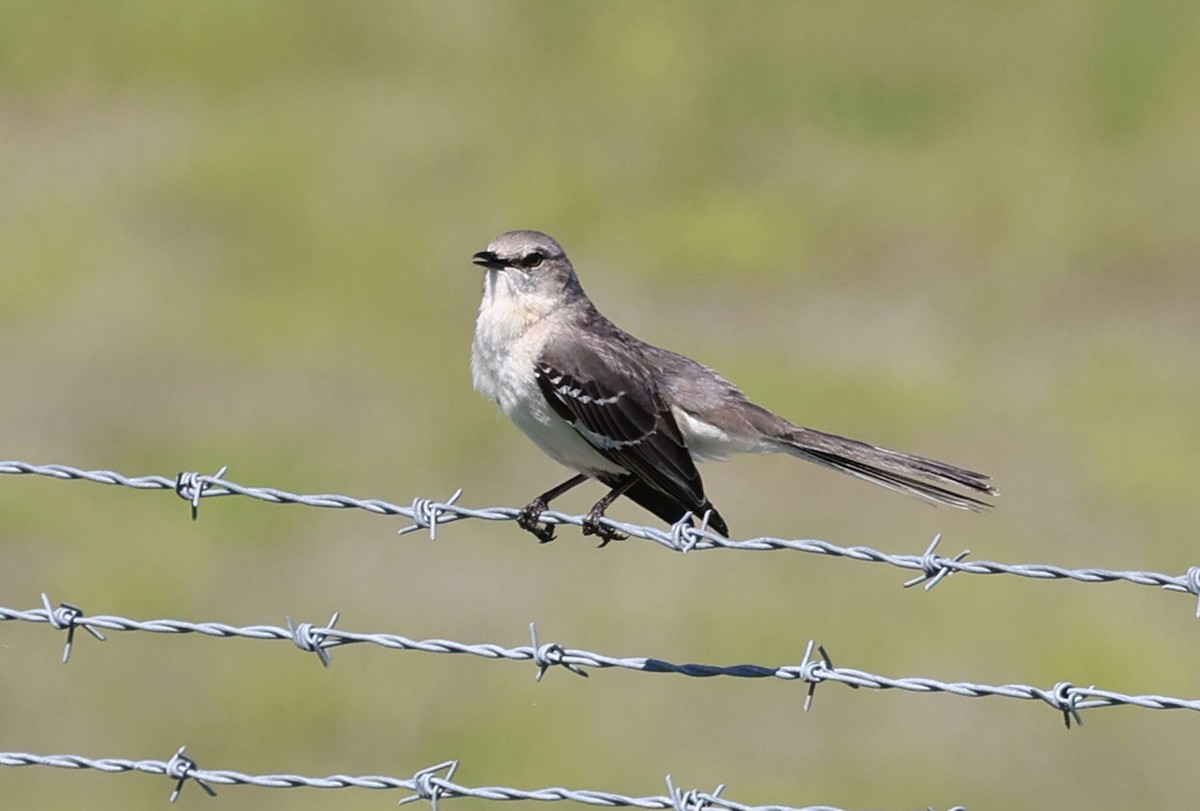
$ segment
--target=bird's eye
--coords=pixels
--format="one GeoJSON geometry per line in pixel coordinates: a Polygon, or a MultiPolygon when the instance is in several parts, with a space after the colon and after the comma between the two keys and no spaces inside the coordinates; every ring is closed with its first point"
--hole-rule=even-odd
{"type": "Polygon", "coordinates": [[[522,261],[523,266],[528,269],[533,269],[539,267],[543,262],[545,257],[541,253],[533,252],[524,257],[522,261]]]}

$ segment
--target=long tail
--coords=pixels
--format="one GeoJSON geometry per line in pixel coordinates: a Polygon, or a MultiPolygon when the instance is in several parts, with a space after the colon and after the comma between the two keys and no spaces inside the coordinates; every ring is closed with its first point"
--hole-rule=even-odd
{"type": "Polygon", "coordinates": [[[974,494],[996,497],[1000,493],[988,484],[989,476],[950,464],[918,456],[886,449],[840,436],[789,424],[776,434],[781,449],[798,457],[848,474],[898,492],[954,507],[978,512],[993,506],[971,495],[959,493],[943,485],[962,487],[974,494]]]}

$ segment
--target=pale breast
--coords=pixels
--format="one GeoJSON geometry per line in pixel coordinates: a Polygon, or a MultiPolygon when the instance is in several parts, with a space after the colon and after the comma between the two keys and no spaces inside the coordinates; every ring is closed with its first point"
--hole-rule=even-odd
{"type": "Polygon", "coordinates": [[[474,389],[497,403],[509,419],[549,456],[565,466],[593,476],[603,472],[624,472],[596,451],[573,427],[554,412],[546,401],[537,383],[535,365],[551,327],[545,318],[532,317],[528,309],[514,304],[512,297],[504,295],[502,286],[499,295],[489,295],[487,290],[478,316],[472,348],[472,376],[474,389]]]}

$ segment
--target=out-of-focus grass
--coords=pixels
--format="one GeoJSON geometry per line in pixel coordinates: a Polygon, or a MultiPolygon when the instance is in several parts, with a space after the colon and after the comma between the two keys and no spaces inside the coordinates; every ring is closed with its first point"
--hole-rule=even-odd
{"type": "MultiPolygon", "coordinates": [[[[935,510],[781,458],[706,467],[707,487],[738,535],[772,534],[919,552],[936,531],[980,558],[1179,571],[1194,563],[1200,277],[1199,14],[1189,3],[879,4],[237,3],[118,4],[7,3],[0,10],[0,456],[145,473],[228,466],[238,482],[405,500],[465,487],[467,504],[520,504],[561,475],[470,390],[467,356],[479,277],[468,256],[506,228],[540,227],[562,240],[602,309],[634,333],[710,361],[765,404],[805,423],[993,472],[1004,495],[995,514],[980,517],[935,510]]],[[[806,718],[797,686],[613,674],[532,682],[532,667],[343,648],[328,672],[284,645],[116,635],[102,646],[81,638],[69,668],[56,666],[58,640],[43,628],[4,627],[0,749],[166,758],[183,741],[202,765],[260,771],[399,773],[460,756],[464,783],[577,786],[656,794],[667,771],[684,786],[729,782],[742,802],[898,807],[1050,804],[1102,808],[1181,804],[1198,727],[1191,716],[1108,710],[1067,735],[1044,707],[823,688],[806,718]]],[[[596,551],[572,533],[541,547],[509,526],[452,526],[432,545],[375,517],[215,500],[193,525],[174,496],[5,477],[0,604],[31,607],[42,590],[94,612],[238,622],[320,621],[339,608],[346,628],[519,645],[532,618],[546,639],[617,654],[691,661],[797,662],[809,637],[827,644],[836,662],[893,675],[1048,685],[1064,679],[1130,691],[1196,696],[1187,599],[1138,588],[952,578],[928,595],[898,589],[898,571],[787,555],[673,555],[634,542],[596,551]]],[[[5,807],[145,803],[146,780],[22,769],[0,779],[5,807]]],[[[261,807],[366,807],[379,797],[254,791],[261,807]]],[[[597,490],[563,500],[584,509],[597,490]]]]}

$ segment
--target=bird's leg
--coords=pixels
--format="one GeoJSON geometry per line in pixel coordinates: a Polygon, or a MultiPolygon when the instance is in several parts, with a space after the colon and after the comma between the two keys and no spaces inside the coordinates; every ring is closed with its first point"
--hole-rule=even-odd
{"type": "Polygon", "coordinates": [[[540,516],[548,507],[550,501],[587,480],[587,475],[579,474],[562,483],[539,496],[523,508],[517,515],[517,523],[520,528],[535,535],[542,544],[553,540],[555,536],[553,525],[540,522],[540,516]]]}
{"type": "Polygon", "coordinates": [[[582,534],[587,535],[596,535],[601,538],[600,548],[615,540],[623,540],[629,537],[625,534],[600,524],[600,520],[603,516],[606,509],[618,498],[637,482],[637,477],[631,474],[614,486],[610,492],[594,505],[582,522],[582,534]]]}

